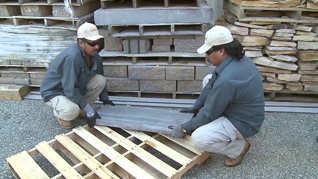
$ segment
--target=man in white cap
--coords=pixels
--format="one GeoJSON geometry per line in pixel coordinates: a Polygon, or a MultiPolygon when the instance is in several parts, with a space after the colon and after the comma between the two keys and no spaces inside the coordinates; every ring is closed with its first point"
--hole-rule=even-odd
{"type": "Polygon", "coordinates": [[[229,30],[225,27],[216,25],[208,31],[205,36],[205,43],[196,51],[201,54],[205,53],[208,61],[216,68],[201,94],[192,107],[183,109],[179,112],[194,113],[194,117],[189,121],[173,128],[172,136],[182,138],[187,134],[191,134],[192,140],[195,145],[202,150],[226,155],[225,166],[232,167],[240,164],[250,147],[250,143],[246,138],[250,137],[258,133],[265,118],[265,104],[262,80],[257,68],[250,58],[245,56],[242,45],[237,40],[233,38],[229,30]]]}
{"type": "Polygon", "coordinates": [[[53,108],[54,115],[62,128],[72,128],[74,124],[73,120],[79,117],[85,118],[89,127],[93,127],[96,123],[96,119],[100,118],[93,106],[97,98],[105,104],[114,105],[114,103],[109,100],[108,93],[106,86],[106,78],[102,75],[104,74],[102,60],[98,53],[100,45],[104,36],[99,35],[98,29],[94,24],[85,22],[77,29],[77,43],[62,51],[52,62],[50,67],[47,71],[41,85],[40,89],[41,95],[45,103],[53,108]]]}

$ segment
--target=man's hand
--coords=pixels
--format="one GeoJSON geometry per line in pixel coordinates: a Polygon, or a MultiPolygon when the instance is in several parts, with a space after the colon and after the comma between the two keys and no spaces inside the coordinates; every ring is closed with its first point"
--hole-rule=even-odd
{"type": "Polygon", "coordinates": [[[182,131],[184,130],[183,129],[181,125],[177,127],[173,126],[168,126],[169,129],[172,129],[172,137],[177,138],[183,138],[184,137],[186,133],[182,131]]]}
{"type": "Polygon", "coordinates": [[[197,114],[199,111],[199,109],[194,107],[187,107],[189,108],[184,108],[179,111],[182,113],[192,113],[197,114]]]}
{"type": "Polygon", "coordinates": [[[116,105],[110,100],[103,100],[103,105],[107,105],[106,104],[114,106],[116,105]]]}
{"type": "Polygon", "coordinates": [[[97,112],[96,111],[93,113],[86,113],[86,121],[88,125],[90,128],[94,127],[94,126],[96,123],[96,119],[101,119],[101,118],[97,112]]]}

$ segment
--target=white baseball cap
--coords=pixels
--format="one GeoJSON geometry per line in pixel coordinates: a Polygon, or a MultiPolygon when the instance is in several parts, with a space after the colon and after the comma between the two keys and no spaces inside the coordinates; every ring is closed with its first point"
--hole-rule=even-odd
{"type": "Polygon", "coordinates": [[[98,29],[97,28],[94,24],[86,22],[84,23],[78,28],[77,33],[77,38],[82,38],[93,41],[103,38],[104,38],[103,36],[99,35],[98,29]]]}
{"type": "Polygon", "coordinates": [[[216,25],[206,32],[205,37],[205,41],[203,45],[199,48],[197,50],[198,53],[201,54],[205,53],[211,48],[214,46],[223,45],[223,44],[227,44],[233,41],[233,38],[231,33],[229,29],[223,26],[216,25]]]}

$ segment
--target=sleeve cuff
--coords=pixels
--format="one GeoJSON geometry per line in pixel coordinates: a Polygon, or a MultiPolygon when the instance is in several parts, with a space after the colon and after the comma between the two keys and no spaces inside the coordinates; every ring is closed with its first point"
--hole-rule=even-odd
{"type": "Polygon", "coordinates": [[[191,125],[190,121],[187,122],[183,124],[182,125],[182,126],[187,132],[188,133],[192,132],[194,129],[191,125]]]}
{"type": "Polygon", "coordinates": [[[88,103],[84,100],[81,100],[79,106],[81,109],[81,110],[84,109],[87,104],[88,103]]]}

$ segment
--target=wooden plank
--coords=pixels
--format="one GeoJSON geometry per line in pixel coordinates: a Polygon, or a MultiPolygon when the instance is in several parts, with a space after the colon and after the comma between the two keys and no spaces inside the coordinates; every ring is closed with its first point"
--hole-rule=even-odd
{"type": "Polygon", "coordinates": [[[45,142],[42,142],[35,146],[35,148],[54,166],[60,173],[62,173],[64,177],[69,178],[79,178],[83,179],[83,177],[71,166],[53,149],[50,145],[45,142]]]}
{"type": "Polygon", "coordinates": [[[309,9],[318,10],[318,4],[316,4],[314,3],[309,0],[307,0],[307,8],[309,9]]]}
{"type": "Polygon", "coordinates": [[[194,158],[190,164],[182,166],[178,171],[177,175],[174,176],[170,179],[181,179],[182,175],[186,172],[191,168],[196,165],[200,165],[211,156],[211,153],[209,152],[205,152],[201,155],[198,155],[195,157],[194,158]]]}
{"type": "Polygon", "coordinates": [[[37,179],[49,179],[49,177],[40,167],[32,158],[26,151],[24,151],[20,153],[8,158],[7,161],[8,163],[14,170],[21,179],[28,179],[32,178],[37,179]]]}
{"type": "Polygon", "coordinates": [[[23,100],[25,96],[29,93],[29,88],[26,86],[17,85],[9,84],[0,84],[0,99],[15,100],[23,100]]]}
{"type": "Polygon", "coordinates": [[[114,178],[119,178],[115,175],[104,166],[88,153],[67,136],[63,134],[55,137],[56,140],[60,143],[66,148],[83,163],[92,171],[98,176],[101,178],[109,179],[114,178]]]}
{"type": "Polygon", "coordinates": [[[147,163],[151,166],[155,168],[159,171],[166,175],[168,177],[172,177],[175,173],[176,175],[177,170],[176,170],[151,154],[139,146],[117,133],[111,129],[107,127],[105,127],[95,126],[95,130],[96,129],[117,143],[124,147],[124,148],[132,153],[147,163]]]}
{"type": "Polygon", "coordinates": [[[97,149],[114,162],[132,175],[137,178],[144,178],[151,179],[155,177],[153,177],[126,158],[109,146],[92,134],[88,132],[88,131],[81,127],[73,129],[74,132],[85,140],[97,149]]]}
{"type": "Polygon", "coordinates": [[[178,152],[163,144],[150,136],[149,136],[146,134],[141,132],[128,130],[124,130],[134,136],[145,143],[172,159],[178,163],[179,163],[182,165],[186,165],[190,163],[191,161],[192,160],[184,156],[178,152]]]}
{"type": "Polygon", "coordinates": [[[181,146],[182,146],[187,149],[198,155],[200,155],[204,152],[200,150],[193,144],[193,143],[191,139],[191,136],[187,135],[182,139],[178,138],[172,138],[171,136],[165,135],[161,135],[168,139],[181,146]]]}

